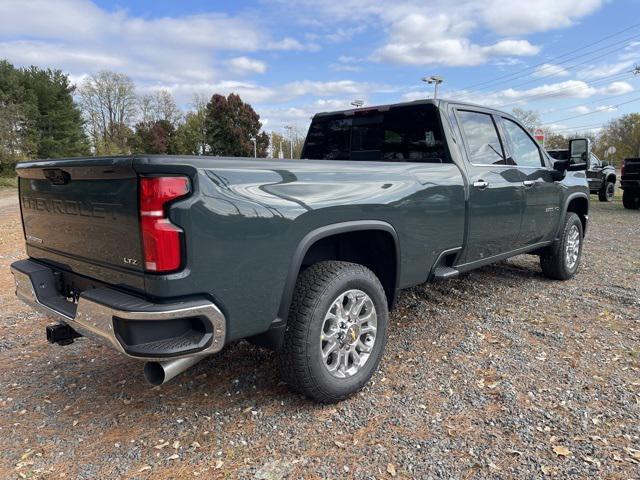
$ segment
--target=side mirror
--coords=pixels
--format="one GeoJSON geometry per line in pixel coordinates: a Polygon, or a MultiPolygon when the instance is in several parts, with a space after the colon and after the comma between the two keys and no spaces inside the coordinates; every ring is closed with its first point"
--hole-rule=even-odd
{"type": "Polygon", "coordinates": [[[610,165],[611,164],[607,161],[602,161],[601,164],[602,167],[606,167],[610,165]]]}
{"type": "Polygon", "coordinates": [[[590,157],[590,149],[589,140],[585,138],[576,139],[570,140],[569,145],[570,160],[567,170],[572,171],[583,171],[589,169],[590,157]]]}

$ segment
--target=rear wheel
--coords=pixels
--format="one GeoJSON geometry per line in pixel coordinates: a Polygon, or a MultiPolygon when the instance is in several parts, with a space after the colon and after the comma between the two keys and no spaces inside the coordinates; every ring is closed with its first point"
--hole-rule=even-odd
{"type": "Polygon", "coordinates": [[[361,389],[375,372],[382,357],[386,342],[388,319],[386,296],[378,278],[364,266],[347,262],[330,261],[318,263],[306,269],[298,278],[286,328],[283,348],[279,352],[279,363],[283,378],[291,388],[317,401],[328,403],[336,402],[346,398],[361,389]]]}
{"type": "Polygon", "coordinates": [[[624,190],[623,195],[623,204],[624,208],[629,209],[640,209],[640,191],[624,190]]]}
{"type": "Polygon", "coordinates": [[[578,215],[573,212],[567,212],[559,241],[546,249],[540,257],[540,261],[543,272],[546,277],[559,280],[567,280],[573,277],[577,273],[581,259],[583,239],[583,230],[582,223],[578,215]]]}
{"type": "Polygon", "coordinates": [[[601,188],[598,193],[598,197],[600,202],[612,202],[614,198],[615,194],[615,183],[613,182],[607,181],[601,188]]]}

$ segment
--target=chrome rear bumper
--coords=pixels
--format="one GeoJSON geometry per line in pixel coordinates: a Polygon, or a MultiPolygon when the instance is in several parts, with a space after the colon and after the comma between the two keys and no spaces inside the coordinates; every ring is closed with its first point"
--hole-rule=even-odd
{"type": "Polygon", "coordinates": [[[226,331],[226,320],[223,314],[212,302],[205,300],[188,301],[170,304],[152,303],[138,297],[106,287],[92,289],[82,292],[76,305],[69,301],[56,290],[56,281],[51,268],[30,260],[21,260],[10,265],[15,281],[17,297],[35,309],[56,319],[70,326],[80,334],[135,359],[149,361],[158,361],[195,356],[203,356],[219,352],[224,347],[226,331]],[[205,326],[200,343],[196,344],[186,335],[163,339],[155,346],[148,342],[144,344],[144,348],[134,349],[124,341],[118,330],[117,325],[136,324],[136,328],[161,329],[164,322],[195,318],[205,326]]]}

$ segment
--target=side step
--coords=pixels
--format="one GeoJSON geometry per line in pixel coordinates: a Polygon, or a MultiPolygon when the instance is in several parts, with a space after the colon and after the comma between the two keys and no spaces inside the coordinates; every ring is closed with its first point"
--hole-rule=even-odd
{"type": "Polygon", "coordinates": [[[441,266],[434,269],[434,279],[441,279],[441,280],[453,278],[458,276],[460,272],[456,269],[449,267],[441,266]]]}

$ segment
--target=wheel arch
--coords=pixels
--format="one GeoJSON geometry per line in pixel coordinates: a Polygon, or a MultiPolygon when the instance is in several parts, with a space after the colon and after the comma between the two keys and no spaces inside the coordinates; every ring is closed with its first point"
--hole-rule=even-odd
{"type": "Polygon", "coordinates": [[[572,212],[577,214],[581,221],[583,229],[583,236],[587,235],[586,234],[588,222],[589,202],[589,198],[585,193],[577,192],[568,196],[565,202],[556,238],[558,238],[568,212],[572,212]]]}
{"type": "MultiPolygon", "coordinates": [[[[313,230],[304,236],[297,246],[292,258],[287,275],[278,313],[279,318],[286,321],[298,275],[303,267],[303,262],[315,245],[324,240],[339,236],[356,233],[365,234],[369,231],[384,234],[393,245],[394,254],[393,279],[390,284],[389,279],[380,278],[386,293],[390,308],[393,306],[398,288],[400,273],[400,248],[397,233],[391,224],[377,220],[361,220],[336,223],[324,226],[313,230]]],[[[341,260],[341,258],[330,258],[334,260],[341,260]]],[[[375,269],[365,264],[376,273],[375,269]]]]}
{"type": "MultiPolygon", "coordinates": [[[[358,262],[370,268],[378,277],[384,288],[389,308],[393,308],[399,287],[400,269],[400,246],[397,233],[391,224],[377,220],[362,220],[342,222],[328,225],[317,228],[306,234],[298,244],[292,256],[284,286],[277,315],[269,329],[265,332],[248,338],[253,344],[274,350],[279,350],[283,344],[287,321],[295,287],[299,273],[304,266],[303,262],[314,246],[337,237],[353,234],[359,234],[363,236],[374,232],[384,236],[385,241],[392,244],[394,254],[391,278],[387,275],[380,276],[380,272],[373,266],[364,262],[358,262]]],[[[331,258],[319,256],[317,261],[328,260],[339,260],[354,261],[348,256],[344,258],[331,258]]]]}

